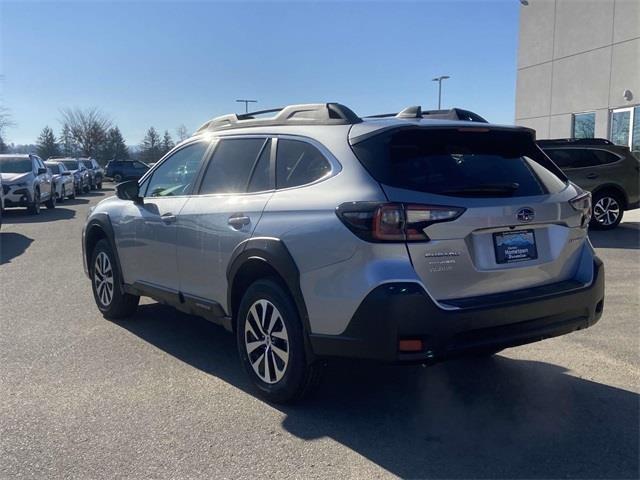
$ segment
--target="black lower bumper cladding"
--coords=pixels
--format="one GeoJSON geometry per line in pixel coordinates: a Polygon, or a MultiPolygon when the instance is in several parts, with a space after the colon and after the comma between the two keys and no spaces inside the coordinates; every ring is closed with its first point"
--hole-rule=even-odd
{"type": "Polygon", "coordinates": [[[604,304],[604,267],[601,260],[596,257],[594,261],[594,275],[590,286],[581,286],[571,281],[487,297],[473,301],[461,301],[459,309],[447,310],[439,308],[420,286],[414,283],[395,283],[379,286],[368,295],[359,307],[346,330],[340,335],[310,335],[313,352],[319,357],[344,357],[368,359],[389,362],[434,362],[474,352],[511,347],[566,334],[595,324],[601,317],[604,304]],[[417,352],[398,352],[398,342],[404,339],[419,339],[422,343],[422,350],[417,352]]]}

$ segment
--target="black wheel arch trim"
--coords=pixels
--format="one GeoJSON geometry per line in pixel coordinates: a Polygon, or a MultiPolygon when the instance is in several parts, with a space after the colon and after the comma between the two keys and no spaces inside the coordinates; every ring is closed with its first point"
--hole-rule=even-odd
{"type": "Polygon", "coordinates": [[[226,274],[228,283],[227,296],[228,315],[233,316],[233,286],[236,276],[242,267],[248,261],[260,260],[264,262],[278,273],[291,293],[302,323],[308,360],[313,357],[311,346],[309,340],[310,326],[308,313],[300,285],[300,273],[296,263],[283,241],[279,239],[270,237],[254,237],[244,241],[237,246],[231,255],[226,274]]]}
{"type": "Polygon", "coordinates": [[[90,254],[87,243],[90,236],[90,232],[94,229],[100,229],[104,234],[111,247],[114,256],[114,260],[117,268],[120,273],[120,279],[122,284],[124,281],[120,261],[115,241],[115,237],[113,227],[109,216],[105,213],[95,213],[88,222],[85,228],[85,234],[83,240],[83,254],[85,258],[88,271],[87,272],[90,276],[91,261],[90,254]]]}

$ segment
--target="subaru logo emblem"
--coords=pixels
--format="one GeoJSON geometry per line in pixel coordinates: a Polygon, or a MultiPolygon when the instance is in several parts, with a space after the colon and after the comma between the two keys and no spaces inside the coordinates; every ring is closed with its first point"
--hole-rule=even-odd
{"type": "Polygon", "coordinates": [[[533,209],[528,207],[527,207],[520,209],[517,213],[517,219],[522,222],[531,222],[535,217],[535,213],[533,209]]]}

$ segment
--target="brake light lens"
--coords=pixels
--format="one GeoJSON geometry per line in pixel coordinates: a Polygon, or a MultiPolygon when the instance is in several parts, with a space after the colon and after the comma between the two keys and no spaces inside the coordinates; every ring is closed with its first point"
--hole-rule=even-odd
{"type": "Polygon", "coordinates": [[[350,230],[362,239],[373,242],[403,242],[428,241],[429,239],[423,229],[435,223],[454,220],[462,214],[465,209],[458,207],[392,203],[362,202],[349,202],[339,206],[336,211],[337,215],[350,230]]]}
{"type": "Polygon", "coordinates": [[[592,213],[592,197],[590,192],[583,192],[569,201],[570,205],[577,211],[581,212],[583,216],[582,217],[581,226],[586,227],[591,219],[592,213]]]}

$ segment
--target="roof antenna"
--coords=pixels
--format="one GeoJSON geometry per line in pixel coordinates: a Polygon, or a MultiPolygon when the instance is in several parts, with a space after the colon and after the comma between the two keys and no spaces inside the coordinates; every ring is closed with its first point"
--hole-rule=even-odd
{"type": "Polygon", "coordinates": [[[421,106],[417,105],[418,106],[410,106],[406,108],[399,112],[396,116],[396,118],[422,118],[422,111],[421,106]]]}

